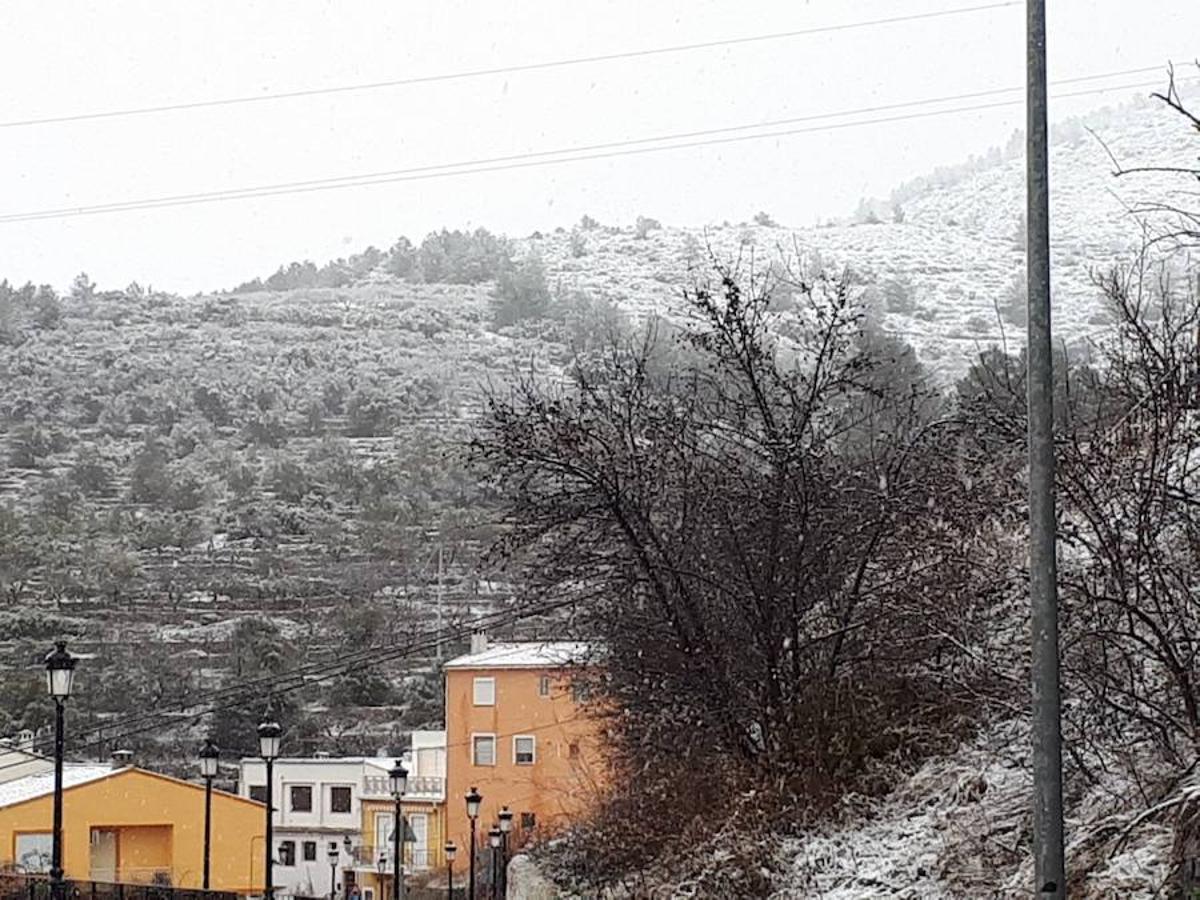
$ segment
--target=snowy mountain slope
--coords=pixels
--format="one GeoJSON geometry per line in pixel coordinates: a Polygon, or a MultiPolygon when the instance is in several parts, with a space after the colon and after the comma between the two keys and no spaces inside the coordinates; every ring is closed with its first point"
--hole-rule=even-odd
{"type": "MultiPolygon", "coordinates": [[[[904,198],[901,221],[793,228],[751,224],[652,229],[641,239],[633,229],[580,229],[527,239],[524,246],[543,255],[551,285],[561,291],[577,291],[608,299],[637,315],[671,312],[691,269],[703,266],[708,248],[720,259],[767,260],[786,256],[818,257],[826,267],[850,267],[867,287],[867,297],[885,327],[912,342],[926,362],[949,378],[957,377],[983,347],[1005,343],[1015,350],[1024,341],[1017,316],[1005,321],[996,314],[1024,275],[1024,159],[993,153],[989,164],[948,184],[930,182],[904,198]]],[[[1056,332],[1069,345],[1103,336],[1107,323],[1093,284],[1093,273],[1130,259],[1142,241],[1142,226],[1129,210],[1142,201],[1167,197],[1180,185],[1161,176],[1114,178],[1110,152],[1125,164],[1184,164],[1195,161],[1194,139],[1174,115],[1154,101],[1142,100],[1058,127],[1051,155],[1052,256],[1056,332]]]]}

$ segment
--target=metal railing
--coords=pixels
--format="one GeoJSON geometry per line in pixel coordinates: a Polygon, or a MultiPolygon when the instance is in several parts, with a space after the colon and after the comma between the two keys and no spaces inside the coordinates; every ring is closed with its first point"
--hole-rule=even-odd
{"type": "MultiPolygon", "coordinates": [[[[67,880],[64,885],[64,897],[68,900],[238,900],[238,894],[231,892],[174,888],[169,886],[149,883],[138,884],[79,880],[67,880]]],[[[52,889],[49,879],[44,876],[8,872],[0,874],[0,900],[52,900],[52,889]]]]}
{"type": "MultiPolygon", "coordinates": [[[[423,800],[440,801],[445,799],[445,778],[441,776],[410,776],[407,780],[405,798],[411,800],[423,800]]],[[[374,798],[391,798],[390,779],[386,776],[369,776],[363,776],[363,797],[374,798]]]]}
{"type": "MultiPolygon", "coordinates": [[[[390,847],[382,851],[370,845],[353,848],[351,855],[353,865],[357,868],[378,871],[380,856],[384,859],[383,873],[389,876],[392,872],[392,852],[390,847]]],[[[423,870],[428,868],[436,861],[430,848],[418,848],[407,842],[404,849],[404,863],[406,871],[423,870]]]]}

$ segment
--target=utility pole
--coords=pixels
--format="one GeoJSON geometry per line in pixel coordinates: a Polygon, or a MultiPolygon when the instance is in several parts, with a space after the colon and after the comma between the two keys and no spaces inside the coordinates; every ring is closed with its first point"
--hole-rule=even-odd
{"type": "Polygon", "coordinates": [[[1054,413],[1050,292],[1048,129],[1045,0],[1027,0],[1027,254],[1028,332],[1027,381],[1029,471],[1030,581],[1032,644],[1032,757],[1034,788],[1034,819],[1035,895],[1040,898],[1065,898],[1065,891],[1056,547],[1054,413]]]}
{"type": "Polygon", "coordinates": [[[444,603],[442,581],[443,583],[443,546],[440,534],[437,555],[437,575],[435,589],[435,593],[437,612],[437,626],[436,659],[440,662],[442,658],[443,605],[444,603]]]}

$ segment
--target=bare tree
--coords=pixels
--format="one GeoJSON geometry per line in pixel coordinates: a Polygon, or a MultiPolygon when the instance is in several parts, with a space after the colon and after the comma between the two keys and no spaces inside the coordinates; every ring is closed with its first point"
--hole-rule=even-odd
{"type": "Polygon", "coordinates": [[[703,772],[707,779],[706,808],[721,790],[770,785],[777,799],[829,796],[860,773],[865,760],[893,753],[918,755],[955,714],[953,701],[980,618],[970,611],[983,595],[975,590],[974,521],[988,509],[983,490],[969,488],[954,463],[954,419],[943,418],[938,396],[906,348],[865,329],[850,284],[834,278],[794,279],[795,308],[785,314],[771,309],[772,284],[753,273],[717,265],[713,279],[684,293],[691,319],[678,330],[661,324],[576,360],[565,385],[529,377],[489,400],[486,425],[474,442],[475,458],[506,500],[512,527],[507,548],[519,553],[529,579],[579,593],[581,628],[601,639],[605,663],[597,710],[611,714],[627,821],[661,822],[659,832],[625,839],[639,858],[660,848],[704,810],[665,802],[703,772]]]}

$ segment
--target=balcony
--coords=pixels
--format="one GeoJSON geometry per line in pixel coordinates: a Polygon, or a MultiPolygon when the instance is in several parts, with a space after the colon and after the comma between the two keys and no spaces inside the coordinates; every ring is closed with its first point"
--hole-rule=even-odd
{"type": "MultiPolygon", "coordinates": [[[[442,802],[445,798],[445,778],[441,776],[408,776],[404,800],[414,802],[442,802]]],[[[391,799],[390,779],[384,775],[376,776],[368,775],[363,778],[362,795],[364,799],[391,799]]]]}
{"type": "MultiPolygon", "coordinates": [[[[383,875],[388,876],[393,874],[392,855],[390,848],[381,853],[371,846],[362,847],[358,846],[351,851],[352,865],[358,871],[380,872],[380,857],[383,857],[383,875]]],[[[419,848],[408,842],[404,849],[404,863],[406,873],[428,869],[432,866],[435,860],[431,851],[427,848],[419,848]]]]}

